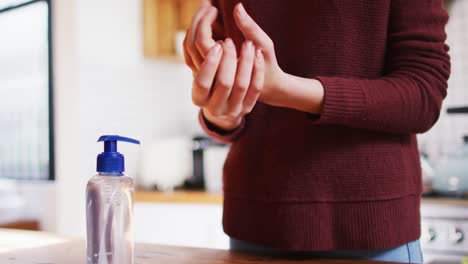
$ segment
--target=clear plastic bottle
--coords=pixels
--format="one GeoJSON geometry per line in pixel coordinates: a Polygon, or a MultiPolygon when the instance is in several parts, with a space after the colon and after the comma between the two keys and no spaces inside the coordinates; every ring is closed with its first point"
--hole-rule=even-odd
{"type": "Polygon", "coordinates": [[[87,237],[87,264],[134,264],[133,216],[134,184],[132,178],[124,174],[124,159],[123,155],[117,152],[117,141],[122,141],[134,143],[139,143],[138,141],[117,136],[103,136],[97,141],[104,141],[105,147],[105,151],[98,156],[97,169],[99,173],[91,178],[87,184],[86,195],[87,237]]]}

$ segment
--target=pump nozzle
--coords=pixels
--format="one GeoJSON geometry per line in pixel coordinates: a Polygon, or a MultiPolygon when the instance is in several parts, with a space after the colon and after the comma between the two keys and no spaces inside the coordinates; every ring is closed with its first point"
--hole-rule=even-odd
{"type": "Polygon", "coordinates": [[[138,140],[133,139],[116,135],[104,135],[99,138],[97,142],[104,142],[104,152],[98,155],[97,160],[97,172],[114,173],[120,173],[124,172],[125,168],[124,163],[124,157],[121,153],[117,152],[117,141],[126,142],[136,144],[141,144],[138,140]]]}

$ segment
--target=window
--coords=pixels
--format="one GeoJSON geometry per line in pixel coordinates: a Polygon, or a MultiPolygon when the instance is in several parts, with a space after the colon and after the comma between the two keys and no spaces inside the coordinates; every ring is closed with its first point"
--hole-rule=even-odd
{"type": "Polygon", "coordinates": [[[51,53],[51,2],[46,0],[27,1],[1,0],[0,5],[0,153],[0,178],[9,178],[23,180],[43,180],[54,179],[53,154],[52,80],[51,53]]]}

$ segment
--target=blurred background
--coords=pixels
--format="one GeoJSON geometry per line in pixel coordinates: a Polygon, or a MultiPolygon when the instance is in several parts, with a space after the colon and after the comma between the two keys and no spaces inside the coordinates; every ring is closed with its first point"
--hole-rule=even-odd
{"type": "MultiPolygon", "coordinates": [[[[87,180],[95,173],[96,155],[102,151],[102,145],[95,142],[101,134],[116,134],[141,139],[142,147],[120,145],[120,150],[126,157],[126,173],[135,177],[138,186],[135,208],[135,241],[202,247],[228,248],[228,240],[221,227],[222,204],[221,183],[221,168],[229,146],[217,144],[204,137],[197,121],[198,109],[191,104],[191,72],[183,63],[181,48],[185,30],[200,0],[34,0],[0,0],[0,189],[0,227],[42,230],[77,237],[85,237],[85,188],[87,180]]],[[[468,236],[468,162],[467,155],[468,115],[464,114],[468,105],[468,1],[452,0],[445,3],[451,17],[446,28],[452,61],[452,73],[449,83],[449,92],[439,121],[431,131],[419,137],[425,184],[422,224],[425,253],[435,255],[433,259],[467,255],[468,243],[464,236],[468,236]],[[454,211],[467,213],[454,216],[454,211]]]]}

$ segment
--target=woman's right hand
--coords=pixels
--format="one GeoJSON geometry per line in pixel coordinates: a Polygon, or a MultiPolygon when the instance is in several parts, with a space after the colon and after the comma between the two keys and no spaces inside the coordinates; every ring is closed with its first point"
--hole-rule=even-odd
{"type": "Polygon", "coordinates": [[[192,99],[195,105],[200,106],[203,112],[204,117],[212,124],[226,131],[233,130],[240,125],[245,115],[251,112],[263,88],[265,72],[265,67],[264,58],[261,50],[256,50],[252,42],[248,41],[243,43],[240,56],[237,58],[236,48],[232,40],[228,38],[223,42],[217,42],[209,50],[206,55],[205,59],[200,66],[198,72],[194,72],[194,80],[192,90],[192,99]]]}

